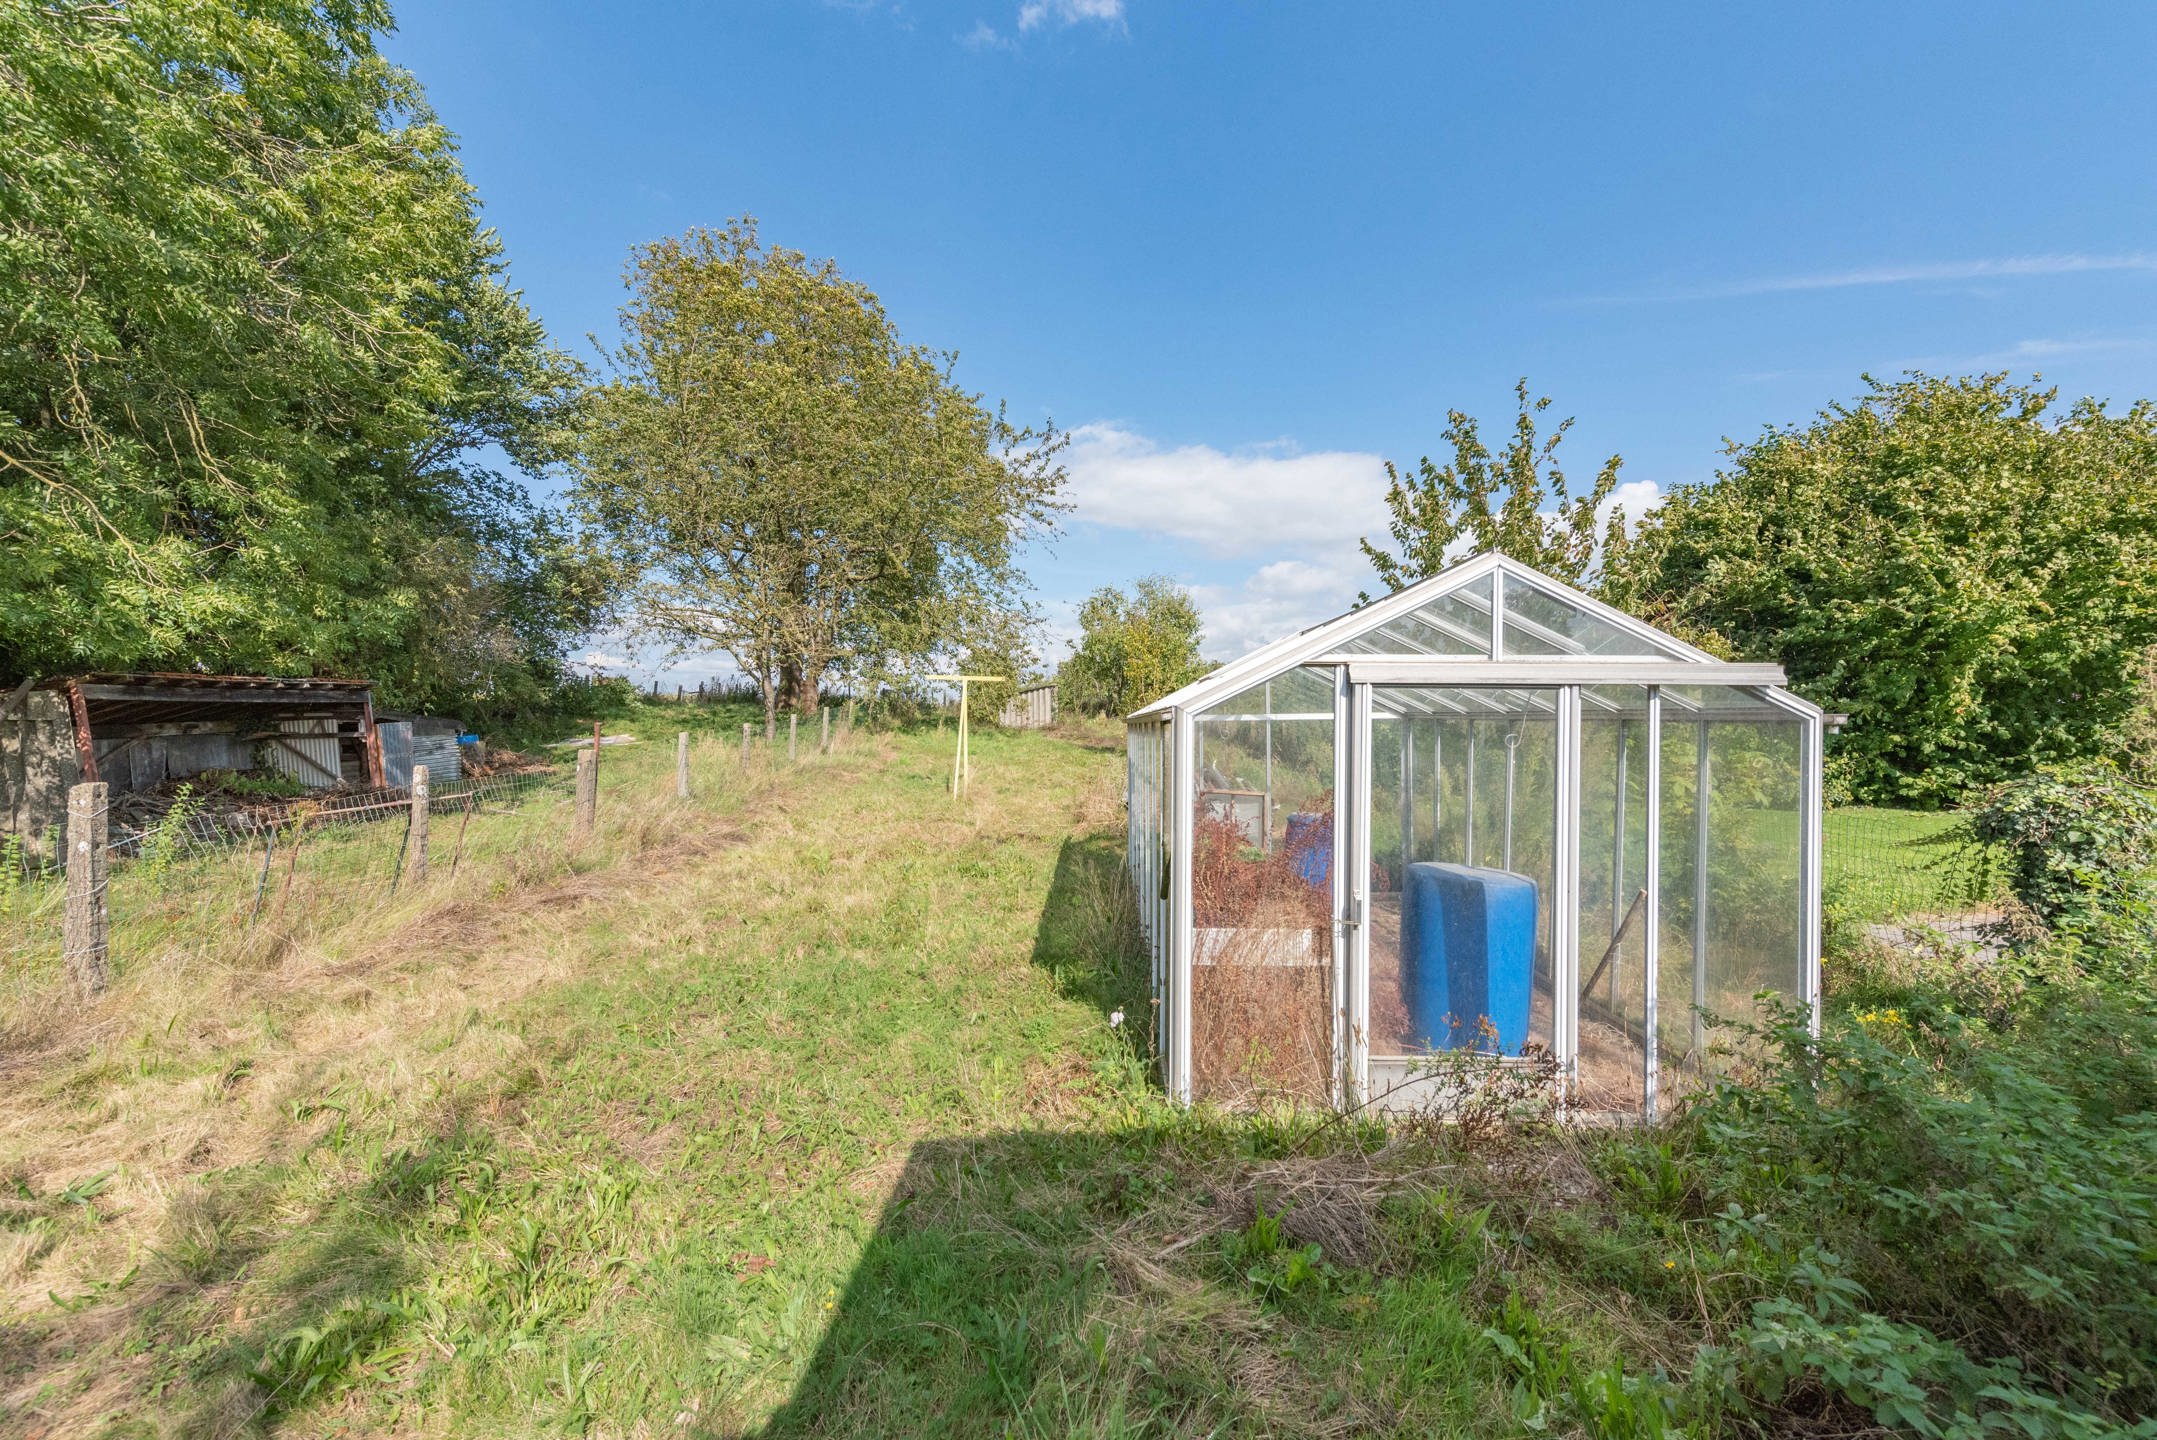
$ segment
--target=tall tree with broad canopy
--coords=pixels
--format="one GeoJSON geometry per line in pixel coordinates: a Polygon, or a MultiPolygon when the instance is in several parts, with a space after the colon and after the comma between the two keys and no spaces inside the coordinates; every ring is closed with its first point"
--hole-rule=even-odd
{"type": "Polygon", "coordinates": [[[1165,575],[1140,578],[1129,592],[1113,586],[1098,588],[1079,608],[1081,637],[1057,672],[1058,705],[1079,713],[1128,714],[1200,677],[1213,668],[1199,657],[1203,634],[1200,611],[1188,592],[1165,575]]]}
{"type": "Polygon", "coordinates": [[[1713,484],[1679,490],[1605,564],[1605,595],[1637,611],[1661,608],[1727,636],[1744,657],[1782,662],[1796,691],[1851,718],[1833,744],[1832,767],[1859,799],[1922,805],[1947,803],[1979,784],[2113,749],[2134,714],[2149,645],[2157,641],[2157,408],[2143,401],[2116,415],[2093,399],[2055,410],[2057,391],[2009,383],[2004,373],[1956,380],[1913,374],[1826,409],[1807,425],[1774,429],[1729,449],[1730,462],[1713,484]]]}
{"type": "Polygon", "coordinates": [[[582,508],[645,573],[632,598],[638,628],[678,649],[721,649],[760,684],[769,729],[781,704],[810,714],[832,675],[873,681],[999,640],[1023,606],[1014,553],[1022,538],[1052,526],[1062,480],[1059,433],[1016,428],[951,381],[952,357],[903,342],[875,294],[835,266],[761,241],[753,218],[644,245],[633,253],[611,377],[593,393],[575,457],[575,488],[582,508]]]}
{"type": "Polygon", "coordinates": [[[364,672],[394,701],[514,700],[535,691],[605,598],[603,580],[515,482],[474,461],[486,444],[530,464],[579,378],[505,282],[502,257],[444,131],[411,78],[376,52],[390,12],[374,0],[134,0],[124,5],[0,5],[0,614],[0,679],[94,668],[364,672]]]}
{"type": "MultiPolygon", "coordinates": [[[[1574,585],[1587,583],[1606,529],[1598,524],[1598,512],[1615,490],[1622,459],[1611,455],[1588,490],[1576,497],[1557,462],[1557,449],[1574,422],[1570,417],[1541,435],[1536,418],[1553,403],[1548,396],[1532,399],[1526,378],[1516,384],[1518,410],[1511,441],[1496,455],[1482,442],[1475,417],[1451,410],[1443,437],[1453,450],[1452,462],[1441,466],[1425,455],[1411,476],[1387,461],[1389,525],[1395,549],[1385,549],[1364,537],[1360,547],[1389,591],[1398,591],[1474,554],[1496,551],[1574,585]]],[[[1613,510],[1608,525],[1622,534],[1624,517],[1613,510]]]]}

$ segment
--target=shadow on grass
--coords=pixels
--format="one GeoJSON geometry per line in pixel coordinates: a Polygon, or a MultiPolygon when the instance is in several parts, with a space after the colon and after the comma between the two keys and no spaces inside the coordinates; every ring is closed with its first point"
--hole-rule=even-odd
{"type": "MultiPolygon", "coordinates": [[[[463,1130],[380,1155],[366,1184],[339,1196],[278,1262],[271,1303],[228,1332],[204,1326],[203,1334],[219,1334],[215,1344],[188,1343],[187,1329],[209,1317],[179,1311],[152,1320],[174,1342],[172,1357],[184,1370],[183,1390],[194,1400],[188,1433],[225,1437],[258,1433],[315,1396],[345,1383],[384,1342],[412,1320],[409,1288],[422,1274],[411,1240],[417,1219],[440,1203],[463,1211],[484,1200],[494,1178],[488,1136],[463,1130]]],[[[239,1223],[233,1236],[207,1252],[198,1236],[189,1279],[212,1288],[261,1262],[273,1237],[239,1223]]],[[[222,1214],[210,1222],[218,1230],[264,1192],[257,1188],[217,1198],[222,1214]]]]}
{"type": "MultiPolygon", "coordinates": [[[[1159,1268],[1160,1237],[1139,1232],[1150,1208],[1170,1197],[1190,1201],[1160,1160],[1166,1135],[1150,1127],[1113,1134],[1025,1132],[918,1144],[844,1292],[830,1299],[830,1325],[791,1398],[759,1433],[766,1436],[853,1435],[1041,1436],[1202,1433],[1283,1398],[1238,1387],[1261,1372],[1286,1379],[1283,1366],[1265,1362],[1260,1314],[1246,1293],[1159,1268]]],[[[1325,1387],[1309,1386],[1294,1408],[1315,1405],[1325,1387]]]]}
{"type": "Polygon", "coordinates": [[[1399,1191],[1381,1222],[1376,1188],[1353,1153],[1301,1154],[1295,1127],[1277,1131],[1196,1115],[1095,1133],[1023,1132],[919,1143],[843,1291],[828,1298],[828,1326],[789,1398],[756,1435],[996,1437],[1422,1434],[1519,1434],[1499,1353],[1485,1338],[1489,1304],[1475,1293],[1484,1247],[1476,1227],[1431,1192],[1399,1191]],[[1325,1262],[1293,1280],[1289,1261],[1322,1239],[1325,1262]],[[1262,1249],[1269,1223],[1279,1249],[1262,1249]]]}
{"type": "Polygon", "coordinates": [[[1144,1050],[1151,1034],[1148,961],[1138,927],[1132,881],[1125,865],[1122,838],[1108,833],[1064,838],[1038,921],[1032,962],[1053,977],[1062,996],[1089,1006],[1105,1016],[1121,1010],[1134,1044],[1144,1050]]]}

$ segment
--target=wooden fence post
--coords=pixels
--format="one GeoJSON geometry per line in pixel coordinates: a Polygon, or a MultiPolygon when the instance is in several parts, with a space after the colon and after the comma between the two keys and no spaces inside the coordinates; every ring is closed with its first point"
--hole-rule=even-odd
{"type": "Polygon", "coordinates": [[[412,767],[408,881],[415,886],[425,883],[428,873],[429,768],[422,764],[416,764],[412,767]]]}
{"type": "Polygon", "coordinates": [[[751,722],[744,722],[742,726],[741,767],[745,772],[749,769],[750,761],[753,726],[751,722]]]}
{"type": "Polygon", "coordinates": [[[103,781],[75,784],[68,793],[63,936],[64,965],[85,997],[104,991],[110,980],[108,912],[106,890],[108,835],[108,787],[103,781]]]}
{"type": "Polygon", "coordinates": [[[690,798],[690,766],[689,757],[690,737],[689,732],[678,732],[676,776],[678,798],[685,799],[690,798]]]}
{"type": "Polygon", "coordinates": [[[799,716],[797,712],[789,714],[788,740],[788,758],[790,765],[796,761],[798,722],[799,716]]]}
{"type": "Polygon", "coordinates": [[[596,748],[578,751],[577,760],[573,829],[572,840],[580,843],[589,838],[595,820],[597,791],[597,752],[596,748]]]}
{"type": "Polygon", "coordinates": [[[831,709],[828,705],[821,708],[821,728],[820,753],[828,754],[831,747],[831,709]]]}

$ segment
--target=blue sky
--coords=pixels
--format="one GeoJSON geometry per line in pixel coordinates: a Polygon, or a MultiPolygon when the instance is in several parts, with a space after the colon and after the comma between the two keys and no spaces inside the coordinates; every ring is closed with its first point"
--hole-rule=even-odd
{"type": "MultiPolygon", "coordinates": [[[[415,72],[452,130],[529,301],[565,345],[610,335],[632,244],[752,212],[770,239],[824,257],[874,287],[909,339],[958,351],[965,385],[1078,431],[1065,533],[1027,557],[1059,656],[1074,604],[1093,588],[1161,570],[1192,586],[1208,615],[1209,653],[1221,658],[1343,608],[1370,579],[1354,540],[1383,529],[1381,456],[1408,462],[1437,447],[1449,406],[1503,428],[1521,374],[1578,422],[1565,450],[1579,480],[1619,451],[1632,504],[1713,475],[1723,438],[1802,419],[1859,389],[1861,372],[2011,370],[2122,404],[2157,391],[2156,7],[2137,5],[1482,6],[1214,3],[1191,0],[752,0],[710,5],[490,3],[406,3],[387,51],[415,72]]],[[[725,666],[689,660],[677,672],[692,679],[725,666]]]]}

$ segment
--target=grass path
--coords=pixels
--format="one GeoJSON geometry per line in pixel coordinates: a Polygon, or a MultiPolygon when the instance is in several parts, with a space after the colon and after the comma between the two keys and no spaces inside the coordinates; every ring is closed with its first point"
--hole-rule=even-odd
{"type": "MultiPolygon", "coordinates": [[[[934,740],[873,743],[759,797],[739,843],[658,860],[666,873],[617,896],[624,867],[524,896],[503,915],[429,917],[354,984],[316,981],[298,996],[272,971],[234,986],[248,1014],[214,1016],[175,1074],[148,1029],[122,1040],[112,1033],[153,1016],[106,1017],[107,1042],[42,1069],[0,1133],[16,1205],[4,1234],[11,1306],[0,1340],[4,1430],[236,1433],[270,1423],[290,1433],[409,1428],[524,1433],[534,1425],[730,1428],[752,1422],[787,1396],[917,1139],[1030,1126],[1094,1103],[1097,1067],[1130,1069],[1102,1025],[1097,966],[1075,966],[1041,909],[1073,853],[1088,885],[1113,883],[1100,832],[1117,824],[1114,756],[1033,738],[986,744],[975,796],[958,808],[944,795],[934,740]],[[1000,747],[1023,750],[1023,767],[999,766],[1000,747]],[[104,1174],[96,1196],[68,1189],[104,1174]]],[[[1094,913],[1095,938],[1111,936],[1114,915],[1094,913]]]]}

